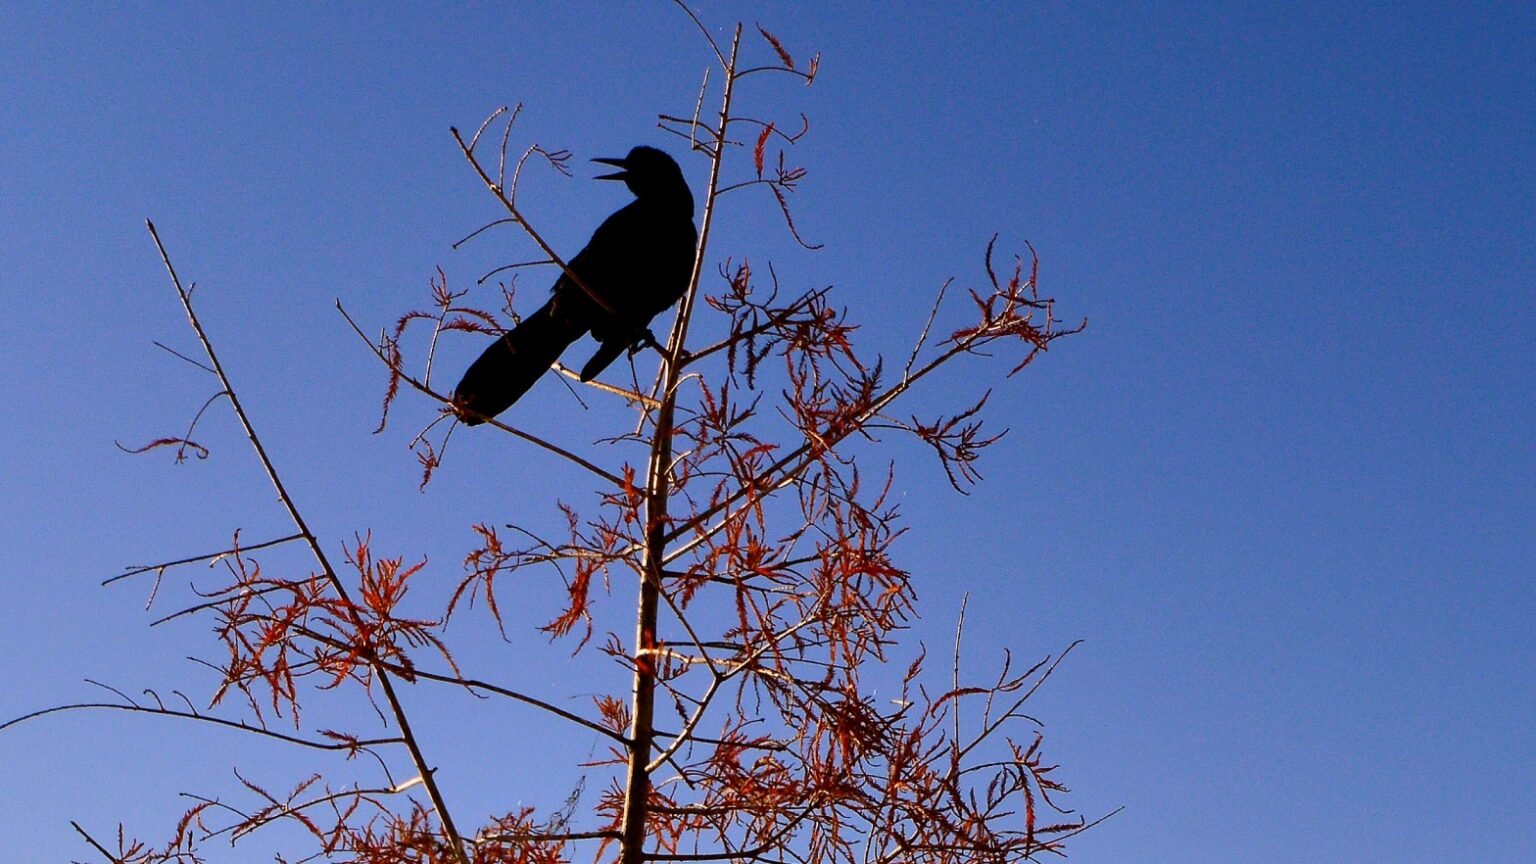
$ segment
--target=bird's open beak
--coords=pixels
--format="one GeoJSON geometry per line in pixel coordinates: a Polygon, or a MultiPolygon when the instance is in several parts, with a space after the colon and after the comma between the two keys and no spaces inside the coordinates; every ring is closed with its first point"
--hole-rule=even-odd
{"type": "MultiPolygon", "coordinates": [[[[590,160],[597,163],[615,166],[621,168],[626,168],[627,164],[625,160],[621,158],[611,158],[601,157],[590,160]]],[[[628,177],[626,171],[621,171],[609,174],[597,176],[595,179],[614,180],[624,180],[628,177]]]]}

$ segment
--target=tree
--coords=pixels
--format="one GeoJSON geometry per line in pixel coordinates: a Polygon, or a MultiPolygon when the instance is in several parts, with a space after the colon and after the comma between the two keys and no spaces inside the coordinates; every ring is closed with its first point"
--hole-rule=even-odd
{"type": "MultiPolygon", "coordinates": [[[[1022,861],[1053,851],[1089,824],[1058,805],[1063,788],[1043,750],[1023,706],[1061,660],[1051,656],[1019,671],[1008,657],[985,682],[962,681],[957,644],[950,681],[931,691],[922,650],[907,656],[894,701],[877,699],[875,682],[895,660],[896,636],[915,613],[913,579],[892,557],[902,527],[890,498],[895,473],[860,471],[882,435],[911,435],[931,448],[957,492],[978,481],[977,459],[1003,436],[984,431],[985,391],[944,417],[899,415],[900,400],[941,367],[1005,353],[1009,378],[1066,334],[1037,290],[1038,258],[1015,258],[1000,274],[988,241],[978,282],[961,314],[948,308],[943,284],[899,369],[858,349],[857,327],[825,288],[782,294],[776,275],[711,249],[711,225],[728,195],[765,190],[802,246],[788,200],[805,172],[786,160],[805,133],[739,111],[739,86],[771,75],[813,82],[819,57],[803,65],[766,29],[718,45],[700,25],[716,61],[690,112],[660,115],[660,125],[707,165],[696,266],[649,383],[636,371],[629,387],[591,384],[634,410],[633,429],[597,431],[619,463],[493,420],[489,425],[579,466],[597,488],[584,505],[559,503],[564,533],[478,523],[463,575],[433,616],[416,615],[405,601],[427,564],[376,553],[367,534],[354,538],[338,563],[303,517],[239,398],[157,231],[150,231],[219,391],[238,419],[293,526],[291,533],[152,565],[116,577],[149,577],[183,564],[218,560],[223,576],[163,619],[209,617],[222,646],[207,709],[152,699],[59,707],[10,721],[86,706],[152,713],[344,754],[373,782],[345,784],[318,770],[280,792],[241,778],[251,804],[200,796],[159,846],[118,835],[115,850],[81,825],[80,834],[110,861],[201,861],[211,839],[240,840],[278,825],[298,826],[310,837],[300,857],[373,862],[553,862],[586,857],[623,861],[1022,861]],[[453,807],[453,778],[441,777],[401,693],[409,688],[448,688],[527,706],[604,741],[589,767],[605,785],[584,811],[579,793],[558,810],[521,807],[474,820],[453,807]],[[628,691],[602,693],[574,711],[520,689],[514,669],[487,674],[456,663],[445,627],[454,616],[503,629],[526,625],[530,610],[509,611],[507,584],[536,572],[559,576],[565,591],[540,628],[580,657],[605,659],[624,672],[628,691]],[[301,720],[301,707],[344,690],[363,694],[376,710],[345,729],[315,728],[301,720]],[[273,572],[262,557],[280,546],[301,546],[313,561],[307,572],[273,572]],[[597,598],[632,585],[638,596],[623,621],[597,598]],[[707,316],[719,337],[700,346],[689,334],[707,316]]],[[[502,333],[501,316],[473,304],[439,271],[429,309],[407,313],[377,340],[341,313],[389,374],[380,429],[404,392],[437,401],[443,412],[412,441],[429,484],[456,426],[431,373],[436,345],[452,333],[502,333]]],[[[568,152],[531,146],[509,159],[517,111],[497,110],[468,138],[453,131],[461,153],[506,215],[487,226],[514,225],[543,256],[515,266],[567,266],[518,206],[518,181],[532,165],[567,171],[568,152]]],[[[195,453],[198,411],[187,431],[142,447],[195,453]]]]}

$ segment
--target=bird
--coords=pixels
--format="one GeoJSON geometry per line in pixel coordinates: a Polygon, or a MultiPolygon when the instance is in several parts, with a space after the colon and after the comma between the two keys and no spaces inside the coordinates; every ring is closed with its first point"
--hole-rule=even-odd
{"type": "Polygon", "coordinates": [[[623,181],[635,199],[602,222],[584,248],[567,262],[544,305],[495,340],[466,371],[452,394],[452,410],[464,425],[478,425],[508,409],[556,362],[567,347],[588,332],[600,345],[580,371],[580,380],[589,382],[625,351],[655,341],[648,327],[652,319],[681,299],[691,281],[697,245],[693,195],[676,161],[661,149],[637,145],[623,158],[597,158],[592,161],[621,169],[594,179],[623,181]]]}

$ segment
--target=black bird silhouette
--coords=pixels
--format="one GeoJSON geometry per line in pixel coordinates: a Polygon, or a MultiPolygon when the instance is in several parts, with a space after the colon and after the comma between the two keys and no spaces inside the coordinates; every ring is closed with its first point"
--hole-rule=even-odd
{"type": "Polygon", "coordinates": [[[592,160],[622,169],[595,179],[622,180],[637,199],[610,216],[597,229],[586,246],[567,262],[570,273],[562,272],[552,288],[550,300],[489,346],[466,372],[453,393],[454,411],[466,425],[476,425],[502,412],[518,400],[576,339],[588,332],[601,344],[579,373],[582,381],[591,380],[628,349],[654,339],[648,329],[651,319],[674,304],[686,290],[693,271],[697,233],[693,223],[694,199],[678,165],[666,152],[639,145],[623,158],[600,158],[592,160]]]}

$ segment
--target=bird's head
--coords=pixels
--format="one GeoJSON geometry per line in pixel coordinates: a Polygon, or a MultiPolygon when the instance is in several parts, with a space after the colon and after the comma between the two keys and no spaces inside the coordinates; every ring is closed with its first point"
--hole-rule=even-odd
{"type": "Polygon", "coordinates": [[[624,158],[596,158],[591,161],[621,168],[616,172],[599,176],[595,179],[622,180],[635,196],[642,199],[665,199],[686,200],[689,212],[693,209],[692,196],[680,168],[670,155],[659,149],[647,146],[636,146],[624,158]]]}

